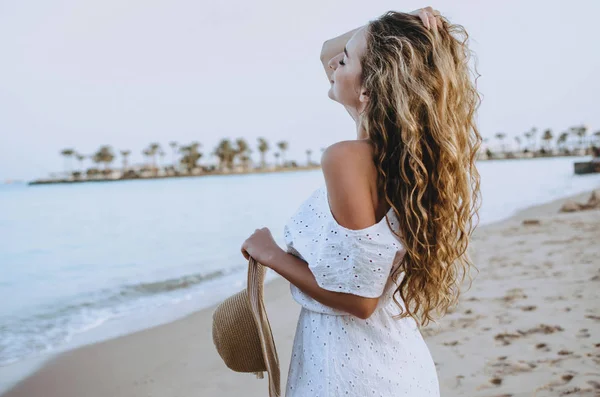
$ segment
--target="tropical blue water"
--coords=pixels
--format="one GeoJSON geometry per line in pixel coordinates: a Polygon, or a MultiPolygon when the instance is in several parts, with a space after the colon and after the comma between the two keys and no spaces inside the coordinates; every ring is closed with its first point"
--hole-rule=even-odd
{"type": "MultiPolygon", "coordinates": [[[[77,335],[94,335],[92,340],[107,336],[101,330],[109,324],[121,333],[156,324],[213,304],[245,287],[247,263],[240,252],[241,243],[257,228],[269,227],[278,243],[283,247],[283,224],[305,198],[323,182],[321,170],[241,176],[215,176],[196,178],[41,186],[11,185],[0,186],[0,366],[12,363],[24,358],[60,348],[77,335]]],[[[525,207],[600,186],[600,175],[574,176],[572,170],[573,159],[562,159],[480,162],[478,167],[482,176],[483,205],[480,212],[481,224],[502,219],[525,207]]],[[[280,276],[269,270],[266,281],[280,276]]]]}

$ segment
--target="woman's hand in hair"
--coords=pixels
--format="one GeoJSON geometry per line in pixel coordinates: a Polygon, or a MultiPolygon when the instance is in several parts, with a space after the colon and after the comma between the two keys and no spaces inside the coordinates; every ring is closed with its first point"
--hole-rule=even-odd
{"type": "Polygon", "coordinates": [[[427,29],[433,29],[437,30],[438,24],[436,17],[440,15],[440,12],[436,10],[429,6],[421,8],[411,12],[408,14],[419,16],[427,29]]]}

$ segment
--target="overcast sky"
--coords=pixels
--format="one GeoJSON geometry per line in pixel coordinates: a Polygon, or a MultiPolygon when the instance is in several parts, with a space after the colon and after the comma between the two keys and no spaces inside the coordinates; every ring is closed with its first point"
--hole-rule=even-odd
{"type": "Polygon", "coordinates": [[[327,97],[329,84],[318,58],[323,41],[363,24],[388,10],[408,11],[431,4],[453,22],[464,25],[471,36],[471,47],[478,55],[479,89],[484,97],[479,113],[479,126],[484,137],[501,131],[512,137],[537,125],[538,129],[552,128],[556,135],[572,125],[587,124],[592,132],[600,129],[599,95],[600,91],[600,60],[598,24],[600,1],[433,1],[428,4],[416,1],[283,1],[101,0],[0,1],[0,182],[8,178],[29,180],[65,168],[59,151],[67,146],[88,155],[105,143],[117,149],[131,149],[133,163],[142,162],[141,151],[154,140],[166,147],[171,139],[185,144],[197,139],[203,146],[204,163],[221,137],[245,137],[253,148],[259,135],[274,143],[286,139],[290,145],[288,158],[305,162],[305,149],[313,149],[313,159],[320,157],[320,149],[337,141],[356,138],[354,122],[342,107],[327,97]]]}

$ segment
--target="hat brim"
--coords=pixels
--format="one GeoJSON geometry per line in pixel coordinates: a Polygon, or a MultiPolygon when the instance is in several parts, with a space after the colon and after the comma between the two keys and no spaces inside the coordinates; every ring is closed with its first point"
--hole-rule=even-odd
{"type": "Polygon", "coordinates": [[[248,270],[248,282],[247,287],[249,304],[254,318],[259,335],[264,361],[267,369],[269,381],[269,397],[281,397],[280,384],[280,367],[271,327],[266,312],[264,301],[264,279],[268,268],[260,263],[250,256],[248,270]]]}

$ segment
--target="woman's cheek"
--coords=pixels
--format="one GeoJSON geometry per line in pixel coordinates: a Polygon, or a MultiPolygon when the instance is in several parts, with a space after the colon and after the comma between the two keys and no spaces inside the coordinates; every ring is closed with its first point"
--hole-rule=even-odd
{"type": "Polygon", "coordinates": [[[347,93],[347,82],[345,79],[341,79],[337,88],[337,94],[339,99],[343,101],[347,100],[346,99],[347,93]]]}

